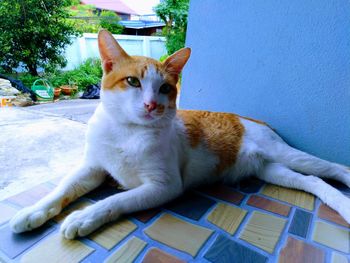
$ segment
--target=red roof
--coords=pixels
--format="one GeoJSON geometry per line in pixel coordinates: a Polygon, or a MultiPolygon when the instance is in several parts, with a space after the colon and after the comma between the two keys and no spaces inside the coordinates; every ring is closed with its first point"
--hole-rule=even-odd
{"type": "Polygon", "coordinates": [[[134,10],[130,8],[126,5],[120,0],[82,0],[81,3],[86,4],[94,5],[97,8],[105,10],[109,10],[117,12],[117,13],[128,14],[138,15],[138,13],[134,10]]]}

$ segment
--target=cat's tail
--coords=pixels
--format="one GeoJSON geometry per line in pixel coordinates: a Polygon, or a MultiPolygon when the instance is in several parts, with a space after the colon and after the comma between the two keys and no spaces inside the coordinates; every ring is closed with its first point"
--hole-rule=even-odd
{"type": "Polygon", "coordinates": [[[275,142],[269,150],[269,154],[274,162],[281,163],[290,169],[300,173],[308,175],[312,175],[323,178],[328,178],[336,180],[341,182],[345,184],[350,188],[350,171],[347,167],[321,159],[296,149],[283,142],[277,141],[279,142],[275,142]]]}

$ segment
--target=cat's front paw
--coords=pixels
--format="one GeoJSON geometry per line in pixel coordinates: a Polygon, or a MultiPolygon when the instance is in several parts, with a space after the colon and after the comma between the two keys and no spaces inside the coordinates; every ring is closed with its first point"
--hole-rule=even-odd
{"type": "Polygon", "coordinates": [[[74,212],[67,217],[62,224],[60,230],[63,236],[68,239],[73,239],[76,237],[82,237],[88,235],[99,227],[107,221],[104,216],[93,211],[89,206],[83,210],[79,210],[74,212]]]}
{"type": "Polygon", "coordinates": [[[46,221],[59,213],[59,209],[54,207],[41,207],[34,205],[35,206],[28,207],[21,210],[10,220],[10,226],[13,232],[18,233],[29,231],[38,227],[44,224],[46,221]]]}

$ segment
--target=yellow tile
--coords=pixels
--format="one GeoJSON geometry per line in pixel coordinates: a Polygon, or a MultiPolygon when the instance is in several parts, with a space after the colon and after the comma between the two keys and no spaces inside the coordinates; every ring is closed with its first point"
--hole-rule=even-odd
{"type": "Polygon", "coordinates": [[[240,237],[242,239],[270,253],[274,253],[273,252],[282,232],[284,227],[286,223],[286,220],[275,216],[266,214],[256,211],[254,211],[252,216],[247,224],[244,229],[240,237]]]}
{"type": "Polygon", "coordinates": [[[136,224],[135,224],[130,221],[126,219],[120,219],[116,222],[114,222],[106,225],[91,234],[90,234],[88,238],[92,240],[109,250],[122,240],[137,228],[136,224]]]}
{"type": "Polygon", "coordinates": [[[129,240],[120,248],[113,254],[104,261],[104,263],[112,263],[116,262],[121,263],[132,263],[134,260],[140,253],[147,244],[146,242],[136,237],[133,237],[129,240]]]}
{"type": "Polygon", "coordinates": [[[21,258],[21,263],[30,262],[30,263],[37,262],[45,262],[56,263],[68,262],[72,263],[79,262],[87,256],[94,251],[94,249],[85,245],[79,241],[75,240],[68,240],[64,238],[61,234],[55,234],[44,240],[32,249],[21,258]]]}
{"type": "Polygon", "coordinates": [[[64,222],[62,221],[71,213],[77,210],[81,210],[88,206],[92,204],[92,202],[86,201],[81,201],[77,203],[72,205],[70,208],[65,210],[58,215],[52,219],[58,223],[64,222]]]}
{"type": "Polygon", "coordinates": [[[8,205],[1,203],[0,204],[0,212],[1,210],[0,217],[0,224],[1,224],[7,221],[12,218],[12,217],[18,210],[8,205]]]}
{"type": "Polygon", "coordinates": [[[267,196],[284,201],[311,211],[314,209],[314,200],[315,200],[314,196],[308,193],[301,191],[293,189],[286,188],[268,184],[264,186],[262,193],[267,196]]]}
{"type": "Polygon", "coordinates": [[[236,231],[240,224],[243,219],[247,213],[247,211],[242,209],[225,204],[221,203],[219,203],[215,209],[209,214],[207,219],[211,222],[232,235],[236,231]]]}
{"type": "Polygon", "coordinates": [[[348,259],[345,256],[335,252],[333,252],[332,255],[331,263],[349,263],[348,259]]]}
{"type": "Polygon", "coordinates": [[[313,240],[317,242],[327,246],[343,252],[348,253],[350,252],[350,232],[346,230],[332,225],[327,223],[321,222],[317,222],[316,225],[313,235],[313,240]]]}
{"type": "Polygon", "coordinates": [[[160,218],[144,231],[145,233],[153,239],[165,244],[176,249],[186,252],[195,257],[199,250],[212,233],[213,231],[203,227],[192,224],[177,218],[169,214],[163,214],[160,218]]]}

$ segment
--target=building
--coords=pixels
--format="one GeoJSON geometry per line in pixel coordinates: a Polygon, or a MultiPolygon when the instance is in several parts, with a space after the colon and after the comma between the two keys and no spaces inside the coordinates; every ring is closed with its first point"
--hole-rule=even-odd
{"type": "Polygon", "coordinates": [[[159,3],[159,0],[140,1],[136,0],[82,0],[81,3],[95,6],[97,10],[105,10],[114,11],[121,19],[120,24],[125,27],[124,33],[130,35],[151,35],[161,31],[165,24],[161,21],[159,19],[153,11],[153,7],[159,3]]]}

